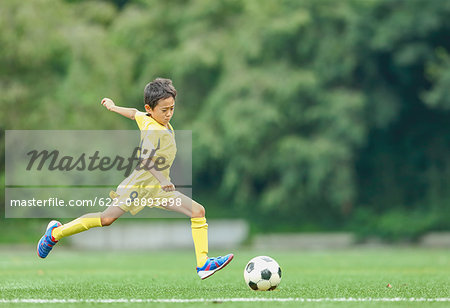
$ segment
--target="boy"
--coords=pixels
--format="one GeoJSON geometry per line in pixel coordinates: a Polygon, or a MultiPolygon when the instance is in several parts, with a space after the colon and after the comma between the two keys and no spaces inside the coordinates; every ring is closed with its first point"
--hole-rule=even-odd
{"type": "Polygon", "coordinates": [[[140,157],[141,163],[118,187],[116,192],[111,191],[110,195],[114,200],[116,206],[110,206],[104,212],[86,214],[64,225],[57,221],[51,221],[48,225],[45,233],[38,243],[37,252],[39,257],[45,258],[57,242],[62,238],[96,227],[109,226],[118,218],[128,211],[134,215],[145,207],[145,201],[162,200],[168,200],[171,205],[165,208],[183,213],[191,218],[192,235],[194,243],[197,262],[197,273],[201,279],[205,279],[224,267],[233,259],[233,254],[229,254],[223,257],[208,258],[208,242],[207,233],[208,225],[205,218],[205,210],[203,206],[175,190],[175,186],[170,181],[169,172],[176,153],[176,147],[173,129],[169,122],[173,115],[175,105],[176,91],[170,79],[158,78],[146,85],[144,92],[144,101],[146,113],[140,112],[136,109],[116,106],[111,99],[105,98],[100,103],[109,110],[136,121],[141,131],[140,157]],[[155,167],[157,162],[165,161],[165,167],[161,168],[155,167]]]}

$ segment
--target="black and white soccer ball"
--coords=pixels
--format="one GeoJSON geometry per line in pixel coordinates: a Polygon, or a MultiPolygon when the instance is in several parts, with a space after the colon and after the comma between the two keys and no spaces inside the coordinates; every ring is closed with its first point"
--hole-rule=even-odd
{"type": "Polygon", "coordinates": [[[278,263],[273,259],[267,256],[259,256],[250,260],[246,266],[244,270],[244,278],[247,285],[253,290],[258,291],[262,291],[273,290],[280,284],[282,271],[278,263]]]}

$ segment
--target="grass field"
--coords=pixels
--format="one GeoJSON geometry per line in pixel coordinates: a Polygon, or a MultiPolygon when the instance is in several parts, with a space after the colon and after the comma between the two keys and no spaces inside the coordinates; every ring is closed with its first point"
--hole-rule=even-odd
{"type": "Polygon", "coordinates": [[[213,305],[239,307],[257,306],[262,307],[271,307],[278,305],[285,307],[388,307],[450,307],[450,254],[449,250],[399,249],[392,248],[318,252],[236,251],[235,258],[226,269],[203,281],[195,275],[193,252],[78,252],[57,246],[45,261],[38,258],[33,247],[29,249],[9,249],[3,246],[0,250],[0,306],[17,307],[47,307],[49,303],[23,303],[24,299],[73,300],[73,303],[55,303],[51,307],[98,307],[146,307],[151,306],[192,307],[213,305]],[[254,292],[246,286],[243,279],[243,270],[248,260],[257,255],[270,255],[278,261],[283,270],[282,282],[277,290],[269,292],[254,292]],[[203,298],[205,302],[170,303],[162,301],[166,299],[194,300],[203,298]],[[256,298],[262,302],[227,302],[234,298],[256,298]],[[284,302],[265,302],[264,299],[283,299],[287,298],[298,299],[284,302]],[[102,300],[115,299],[110,303],[101,303],[102,300]],[[399,302],[390,302],[385,299],[393,299],[399,302]],[[362,301],[350,301],[349,298],[357,299],[362,301]],[[424,302],[425,299],[434,299],[430,302],[424,302]],[[422,301],[409,301],[414,298],[422,301]],[[223,299],[214,302],[210,299],[223,299]],[[158,300],[153,303],[148,300],[158,300]],[[19,299],[19,303],[12,302],[19,299]]]}

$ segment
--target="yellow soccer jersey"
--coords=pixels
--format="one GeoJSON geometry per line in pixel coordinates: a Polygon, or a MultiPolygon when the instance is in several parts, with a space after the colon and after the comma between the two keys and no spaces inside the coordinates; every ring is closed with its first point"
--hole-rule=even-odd
{"type": "Polygon", "coordinates": [[[165,177],[169,179],[170,168],[172,165],[177,151],[173,127],[169,124],[169,129],[159,123],[151,117],[144,113],[140,112],[135,114],[135,119],[141,132],[140,150],[139,157],[142,159],[146,159],[150,157],[154,161],[159,162],[158,166],[165,169],[161,170],[165,177]]]}
{"type": "MultiPolygon", "coordinates": [[[[110,198],[117,198],[120,208],[134,215],[146,206],[142,201],[146,201],[146,204],[152,203],[154,207],[158,205],[151,200],[169,200],[168,202],[176,202],[180,197],[180,193],[176,191],[168,192],[163,191],[157,179],[147,169],[143,168],[139,170],[135,170],[125,179],[120,183],[115,192],[111,191],[110,198]],[[138,201],[136,205],[133,200],[138,201]]],[[[177,149],[175,141],[174,130],[170,124],[168,129],[149,116],[141,112],[135,114],[135,118],[141,132],[140,151],[139,155],[141,159],[151,158],[155,163],[158,159],[164,158],[164,163],[157,165],[165,169],[160,171],[170,182],[170,168],[174,161],[177,149]]]]}

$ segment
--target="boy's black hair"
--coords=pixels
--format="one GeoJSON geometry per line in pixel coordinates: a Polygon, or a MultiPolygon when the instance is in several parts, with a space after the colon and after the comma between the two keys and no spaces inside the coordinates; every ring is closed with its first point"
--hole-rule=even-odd
{"type": "Polygon", "coordinates": [[[147,84],[144,90],[144,104],[149,105],[152,110],[156,107],[159,100],[168,98],[172,96],[175,100],[177,92],[172,83],[172,80],[163,78],[157,78],[151,82],[147,84]]]}

